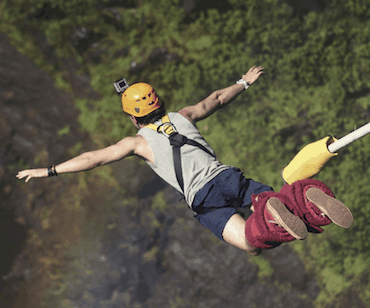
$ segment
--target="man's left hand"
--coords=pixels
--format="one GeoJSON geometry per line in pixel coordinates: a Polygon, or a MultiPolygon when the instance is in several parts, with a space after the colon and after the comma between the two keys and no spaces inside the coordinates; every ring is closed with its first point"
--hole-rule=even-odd
{"type": "Polygon", "coordinates": [[[247,81],[249,85],[252,85],[260,76],[260,75],[264,73],[263,70],[264,68],[261,66],[254,66],[249,69],[249,70],[246,74],[242,76],[243,79],[247,81]]]}

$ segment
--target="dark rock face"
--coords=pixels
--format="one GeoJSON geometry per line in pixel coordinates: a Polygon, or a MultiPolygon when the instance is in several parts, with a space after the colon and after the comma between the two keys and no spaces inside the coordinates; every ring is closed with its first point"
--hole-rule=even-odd
{"type": "MultiPolygon", "coordinates": [[[[220,241],[194,219],[192,212],[184,202],[179,202],[177,193],[158,179],[146,165],[120,162],[114,165],[115,177],[119,183],[134,195],[136,204],[130,208],[121,206],[124,197],[117,192],[98,191],[87,200],[86,204],[107,202],[116,204],[116,215],[103,222],[106,226],[104,233],[94,239],[96,247],[84,255],[85,264],[83,270],[74,272],[65,288],[65,299],[71,307],[241,307],[311,307],[319,292],[316,281],[306,273],[302,263],[287,245],[263,253],[261,257],[268,261],[273,270],[273,274],[261,280],[259,276],[259,268],[247,254],[220,241]],[[167,204],[166,211],[154,214],[160,226],[150,227],[144,218],[151,204],[153,194],[163,190],[167,204]],[[151,258],[144,257],[148,251],[157,251],[151,258]]],[[[94,149],[87,134],[80,133],[77,118],[78,114],[68,96],[55,88],[50,77],[27,58],[21,55],[9,43],[5,35],[0,35],[0,180],[1,213],[5,221],[12,223],[1,230],[2,250],[12,253],[2,254],[2,291],[10,300],[1,307],[12,307],[22,281],[32,282],[34,273],[32,262],[27,260],[25,250],[31,251],[36,248],[26,242],[26,230],[35,229],[45,241],[51,240],[51,233],[43,229],[40,222],[32,212],[50,206],[47,196],[53,191],[54,198],[61,198],[68,181],[64,176],[31,182],[26,191],[15,184],[15,176],[25,162],[33,168],[49,166],[70,159],[68,149],[81,140],[84,144],[81,152],[94,149]],[[57,132],[67,125],[71,128],[68,135],[58,136],[57,132]],[[21,225],[13,220],[23,216],[25,223],[21,225]],[[59,185],[51,185],[53,179],[59,185]]],[[[84,89],[89,81],[82,78],[75,83],[84,82],[84,89]]],[[[76,71],[71,63],[70,72],[76,71]]],[[[18,303],[23,295],[22,291],[18,303]]]]}
{"type": "MultiPolygon", "coordinates": [[[[44,72],[27,57],[20,54],[9,42],[5,34],[0,34],[0,201],[0,221],[1,247],[0,288],[3,292],[1,307],[13,307],[12,301],[16,298],[18,288],[23,278],[27,280],[31,274],[31,263],[20,251],[33,250],[26,243],[26,234],[28,230],[34,229],[44,241],[48,241],[47,233],[42,227],[39,219],[34,216],[33,211],[43,209],[50,204],[45,198],[51,194],[50,183],[57,183],[48,179],[36,183],[32,181],[23,187],[19,186],[16,177],[17,172],[29,166],[33,168],[43,167],[62,162],[71,157],[67,150],[79,141],[88,140],[88,135],[79,132],[79,126],[77,120],[78,113],[69,96],[56,89],[50,76],[44,72]],[[71,134],[59,136],[57,132],[68,125],[71,134]]],[[[55,198],[59,198],[64,188],[65,179],[60,177],[59,187],[54,190],[55,198]]],[[[86,141],[85,151],[89,149],[86,141]]]]}

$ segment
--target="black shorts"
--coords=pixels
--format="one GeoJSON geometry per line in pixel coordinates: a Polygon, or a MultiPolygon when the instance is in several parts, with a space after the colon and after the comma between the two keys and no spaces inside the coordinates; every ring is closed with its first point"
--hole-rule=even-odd
{"type": "Polygon", "coordinates": [[[222,172],[204,186],[201,190],[196,193],[192,205],[192,209],[197,213],[194,217],[204,226],[214,233],[219,238],[224,241],[222,234],[226,224],[231,217],[233,215],[238,212],[238,208],[246,209],[248,217],[252,214],[250,207],[252,204],[251,198],[252,194],[258,194],[265,191],[274,191],[271,187],[255,181],[251,179],[246,179],[240,169],[233,167],[222,172]]]}

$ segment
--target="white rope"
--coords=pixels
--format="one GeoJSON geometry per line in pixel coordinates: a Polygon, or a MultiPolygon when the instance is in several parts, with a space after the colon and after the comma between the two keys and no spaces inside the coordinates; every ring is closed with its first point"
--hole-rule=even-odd
{"type": "Polygon", "coordinates": [[[331,144],[328,147],[329,152],[333,153],[346,146],[350,144],[356,140],[364,136],[369,133],[370,133],[370,123],[369,123],[350,133],[331,144]]]}

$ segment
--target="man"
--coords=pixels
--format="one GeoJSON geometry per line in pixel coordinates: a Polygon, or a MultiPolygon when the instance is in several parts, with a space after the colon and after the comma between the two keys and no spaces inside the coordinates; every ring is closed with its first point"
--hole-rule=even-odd
{"type": "Polygon", "coordinates": [[[84,171],[134,155],[144,159],[155,172],[183,195],[190,208],[196,213],[195,218],[204,226],[209,229],[220,239],[254,256],[259,255],[262,249],[274,248],[285,242],[307,238],[307,232],[322,232],[321,226],[333,222],[348,229],[354,220],[348,208],[334,197],[334,195],[326,185],[316,180],[303,180],[284,186],[278,194],[271,187],[244,177],[242,172],[237,168],[225,165],[218,161],[213,150],[200,134],[196,126],[197,122],[210,116],[218,109],[228,105],[244,90],[253,85],[263,72],[263,66],[253,66],[235,85],[214,92],[204,100],[195,105],[186,107],[175,113],[166,114],[164,106],[151,86],[144,83],[133,84],[123,92],[121,98],[123,111],[129,114],[132,122],[139,131],[135,137],[127,137],[115,144],[103,149],[84,153],[66,162],[47,168],[25,170],[18,173],[17,177],[21,179],[25,177],[27,183],[31,178],[52,176],[62,173],[84,171]],[[247,211],[247,222],[237,211],[241,208],[247,211]]]}

